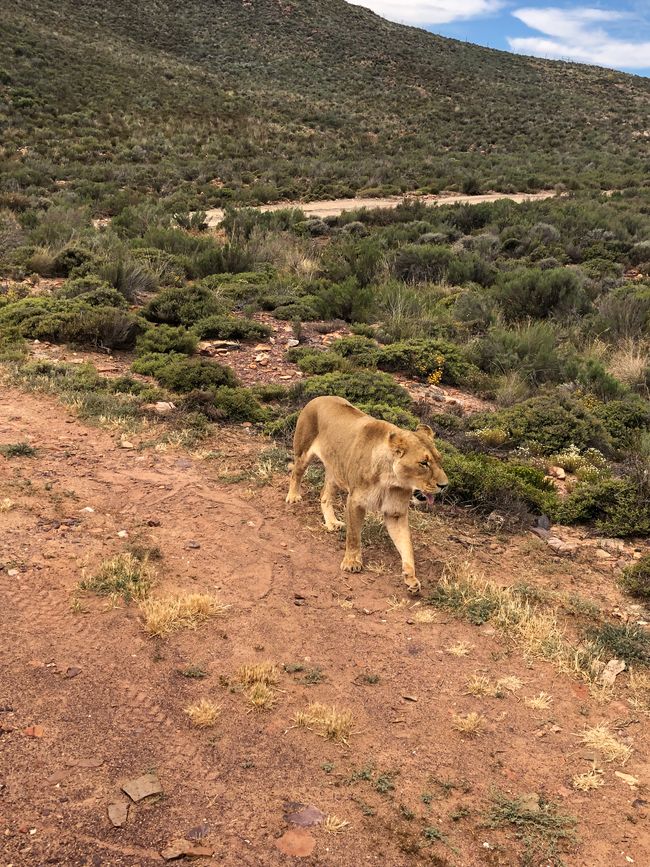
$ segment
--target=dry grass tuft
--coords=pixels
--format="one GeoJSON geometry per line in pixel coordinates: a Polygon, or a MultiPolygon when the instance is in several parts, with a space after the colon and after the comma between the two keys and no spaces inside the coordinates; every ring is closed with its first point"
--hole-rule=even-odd
{"type": "Polygon", "coordinates": [[[436,612],[429,608],[415,610],[413,615],[413,619],[416,623],[423,624],[427,624],[435,622],[437,619],[436,612]]]}
{"type": "Polygon", "coordinates": [[[575,775],[572,779],[572,787],[578,791],[587,792],[604,786],[603,770],[598,768],[594,765],[590,770],[584,773],[575,775]]]}
{"type": "Polygon", "coordinates": [[[541,611],[509,587],[502,587],[474,573],[470,564],[466,562],[458,564],[448,564],[442,577],[429,601],[435,606],[452,611],[473,623],[480,624],[489,621],[504,635],[520,647],[526,656],[537,657],[553,663],[558,670],[592,680],[595,676],[594,662],[599,658],[599,652],[594,647],[573,644],[558,623],[555,611],[541,611]]]}
{"type": "Polygon", "coordinates": [[[467,642],[463,641],[459,641],[446,648],[446,652],[454,656],[458,657],[462,657],[466,656],[470,653],[472,646],[467,642]]]}
{"type": "Polygon", "coordinates": [[[237,681],[241,683],[244,687],[249,687],[257,683],[261,683],[269,686],[279,684],[280,676],[280,671],[277,665],[269,661],[264,662],[248,664],[241,666],[237,671],[235,676],[237,681]]]}
{"type": "Polygon", "coordinates": [[[313,703],[305,710],[297,713],[294,718],[295,726],[308,728],[320,736],[336,741],[346,743],[353,731],[354,716],[350,710],[340,710],[333,706],[328,706],[318,703],[313,703]]]}
{"type": "Polygon", "coordinates": [[[531,709],[540,710],[547,710],[550,706],[553,700],[552,696],[542,690],[538,695],[524,699],[524,704],[531,709]]]}
{"type": "Polygon", "coordinates": [[[609,730],[608,726],[604,723],[592,728],[586,729],[581,733],[580,738],[582,743],[589,748],[598,751],[606,762],[619,762],[624,765],[630,757],[632,753],[632,749],[614,736],[609,730]]]}
{"type": "Polygon", "coordinates": [[[466,737],[476,737],[483,733],[485,721],[485,717],[477,712],[472,712],[465,715],[455,714],[452,719],[452,727],[466,737]]]}
{"type": "Polygon", "coordinates": [[[648,367],[650,366],[650,343],[638,340],[628,339],[623,341],[613,354],[607,367],[609,372],[620,381],[633,388],[645,385],[648,367]]]}
{"type": "Polygon", "coordinates": [[[103,562],[95,573],[89,578],[83,578],[79,585],[79,589],[86,590],[112,597],[115,602],[121,596],[127,603],[133,599],[145,600],[157,578],[156,570],[149,561],[148,556],[138,557],[129,551],[117,555],[103,562]]]}
{"type": "Polygon", "coordinates": [[[524,683],[518,676],[510,675],[499,679],[497,682],[498,686],[505,690],[513,693],[518,691],[523,687],[524,683]]]}
{"type": "Polygon", "coordinates": [[[351,823],[349,821],[341,819],[331,813],[325,820],[322,826],[325,831],[329,833],[340,833],[347,830],[351,827],[351,823]]]}
{"type": "Polygon", "coordinates": [[[213,726],[220,715],[221,711],[221,707],[211,700],[207,699],[201,699],[201,700],[186,707],[184,711],[190,719],[193,725],[199,728],[203,728],[213,726]]]}
{"type": "Polygon", "coordinates": [[[266,684],[262,682],[254,682],[246,691],[247,697],[253,707],[260,710],[269,709],[273,707],[277,700],[276,693],[266,684]]]}
{"type": "Polygon", "coordinates": [[[183,628],[195,628],[201,623],[212,617],[225,615],[229,607],[219,602],[216,597],[208,594],[193,593],[181,595],[173,595],[145,600],[140,607],[143,617],[143,625],[146,632],[152,636],[162,637],[183,628]]]}
{"type": "Polygon", "coordinates": [[[467,693],[477,697],[499,697],[503,695],[503,691],[498,682],[494,683],[489,677],[482,675],[473,675],[467,683],[467,693]]]}
{"type": "Polygon", "coordinates": [[[632,669],[629,681],[630,693],[629,703],[634,709],[650,715],[650,674],[638,672],[632,669]]]}
{"type": "Polygon", "coordinates": [[[411,601],[405,598],[398,598],[394,595],[387,599],[387,612],[391,612],[395,610],[400,610],[409,607],[411,601]]]}

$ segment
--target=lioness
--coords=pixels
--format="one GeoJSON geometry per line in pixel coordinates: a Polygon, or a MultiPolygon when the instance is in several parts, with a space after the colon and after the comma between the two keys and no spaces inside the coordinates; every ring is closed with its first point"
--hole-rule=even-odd
{"type": "Polygon", "coordinates": [[[415,432],[405,431],[390,423],[372,418],[344,399],[332,396],[314,398],[304,408],[299,416],[294,437],[294,462],[286,501],[291,504],[302,500],[300,489],[303,476],[313,457],[320,459],[325,468],[325,480],[321,495],[321,506],[327,530],[331,532],[346,525],[346,548],[341,567],[344,571],[359,572],[363,567],[361,552],[361,529],[367,510],[381,511],[385,525],[402,559],[402,571],[408,590],[416,594],[421,586],[415,574],[414,557],[407,515],[410,500],[415,490],[422,493],[428,502],[448,485],[448,480],[440,464],[441,457],[433,442],[434,432],[426,425],[419,425],[415,432]],[[347,492],[346,524],[336,519],[333,504],[337,489],[347,492]]]}

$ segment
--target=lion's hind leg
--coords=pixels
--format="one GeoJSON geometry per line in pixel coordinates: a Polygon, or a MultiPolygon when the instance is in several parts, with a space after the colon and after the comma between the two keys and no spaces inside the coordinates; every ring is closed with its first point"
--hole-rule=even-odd
{"type": "Polygon", "coordinates": [[[310,412],[309,405],[299,416],[294,437],[294,453],[295,457],[290,479],[289,490],[285,501],[290,504],[296,503],[302,500],[301,485],[304,474],[315,454],[313,446],[317,437],[318,429],[315,413],[310,412]]]}
{"type": "Polygon", "coordinates": [[[328,532],[333,532],[338,529],[345,527],[345,523],[337,519],[333,506],[338,488],[331,475],[326,470],[325,480],[321,494],[321,506],[326,528],[328,532]]]}

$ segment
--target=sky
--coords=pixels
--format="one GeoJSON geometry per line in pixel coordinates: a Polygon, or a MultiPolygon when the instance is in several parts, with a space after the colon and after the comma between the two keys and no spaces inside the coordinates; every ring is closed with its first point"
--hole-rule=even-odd
{"type": "Polygon", "coordinates": [[[650,0],[551,0],[547,3],[542,0],[348,0],[357,5],[366,6],[387,19],[420,27],[442,35],[513,52],[550,59],[569,60],[650,76],[650,0]]]}

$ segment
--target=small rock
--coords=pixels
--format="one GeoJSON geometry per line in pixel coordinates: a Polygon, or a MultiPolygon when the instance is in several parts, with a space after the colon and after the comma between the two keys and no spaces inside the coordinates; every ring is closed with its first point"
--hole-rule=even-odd
{"type": "Polygon", "coordinates": [[[161,523],[159,519],[151,519],[147,520],[147,525],[151,527],[158,527],[162,524],[161,523]]]}
{"type": "Polygon", "coordinates": [[[598,547],[595,552],[595,558],[602,560],[610,560],[612,556],[610,553],[598,547]]]}
{"type": "Polygon", "coordinates": [[[88,506],[81,509],[80,512],[85,513],[94,513],[94,508],[88,506]]]}
{"type": "Polygon", "coordinates": [[[163,792],[162,787],[155,773],[149,773],[126,782],[121,788],[135,803],[153,794],[159,794],[163,792]]]}
{"type": "Polygon", "coordinates": [[[210,834],[210,826],[206,824],[202,824],[189,830],[185,835],[185,839],[195,842],[202,839],[210,834]]]}
{"type": "Polygon", "coordinates": [[[565,470],[561,467],[557,466],[551,466],[549,469],[549,475],[559,480],[563,480],[566,478],[566,474],[565,470]]]}
{"type": "Polygon", "coordinates": [[[200,549],[201,547],[200,543],[194,540],[189,540],[185,547],[188,549],[200,549]]]}
{"type": "Polygon", "coordinates": [[[434,400],[440,402],[446,402],[447,396],[444,390],[436,386],[429,386],[428,391],[428,395],[434,400]]]}
{"type": "Polygon", "coordinates": [[[69,679],[73,678],[79,675],[82,671],[80,667],[76,666],[69,666],[66,670],[64,674],[64,678],[69,679]]]}
{"type": "Polygon", "coordinates": [[[117,536],[120,538],[127,538],[128,536],[128,531],[124,530],[120,530],[119,532],[118,530],[117,536]]]}
{"type": "Polygon", "coordinates": [[[617,676],[625,670],[626,666],[625,661],[612,658],[605,666],[600,676],[601,683],[605,686],[612,686],[614,683],[617,676]]]}
{"type": "Polygon", "coordinates": [[[313,805],[306,805],[298,803],[284,803],[285,810],[290,811],[285,813],[284,818],[285,822],[302,827],[310,827],[320,824],[325,820],[326,816],[323,812],[313,805]]]}
{"type": "Polygon", "coordinates": [[[259,344],[254,347],[252,351],[257,353],[259,352],[263,352],[267,353],[271,351],[271,347],[268,345],[263,344],[259,344]]]}
{"type": "Polygon", "coordinates": [[[7,575],[11,577],[15,577],[19,574],[19,570],[14,568],[7,570],[7,575]]]}
{"type": "Polygon", "coordinates": [[[129,805],[123,802],[109,803],[107,810],[110,821],[116,827],[121,827],[126,823],[128,815],[129,805]]]}
{"type": "Polygon", "coordinates": [[[176,409],[175,404],[169,401],[157,401],[153,406],[153,410],[156,414],[161,415],[167,415],[171,413],[176,409]]]}
{"type": "Polygon", "coordinates": [[[639,785],[639,780],[633,776],[619,771],[615,771],[614,775],[622,781],[628,784],[631,788],[635,788],[639,785]]]}
{"type": "Polygon", "coordinates": [[[23,732],[24,735],[28,737],[38,738],[42,738],[44,735],[44,728],[40,725],[31,725],[26,728],[23,732]]]}
{"type": "Polygon", "coordinates": [[[405,694],[401,697],[405,700],[411,702],[415,702],[419,701],[417,697],[412,695],[405,694]]]}
{"type": "Polygon", "coordinates": [[[522,809],[530,813],[537,813],[541,810],[540,803],[540,796],[536,793],[530,793],[522,796],[519,800],[520,805],[522,809]]]}
{"type": "Polygon", "coordinates": [[[567,542],[555,536],[551,536],[546,540],[549,547],[551,547],[556,553],[570,555],[575,554],[578,548],[577,543],[567,542]]]}
{"type": "Polygon", "coordinates": [[[127,449],[133,449],[135,448],[134,444],[129,441],[129,440],[122,438],[121,438],[119,443],[120,447],[120,448],[127,449]]]}
{"type": "Polygon", "coordinates": [[[532,527],[530,531],[541,539],[546,540],[550,537],[550,531],[541,527],[532,527]]]}
{"type": "Polygon", "coordinates": [[[300,342],[298,339],[293,338],[289,338],[286,342],[286,347],[291,348],[298,346],[300,342]]]}
{"type": "Polygon", "coordinates": [[[198,846],[188,840],[178,839],[172,841],[165,850],[161,850],[161,856],[166,860],[172,860],[183,857],[194,857],[199,858],[204,857],[211,858],[214,852],[212,848],[204,846],[198,846]]]}
{"type": "Polygon", "coordinates": [[[78,758],[67,760],[66,764],[71,767],[75,767],[88,769],[101,767],[104,763],[103,759],[99,757],[91,757],[89,758],[78,758]]]}
{"type": "Polygon", "coordinates": [[[307,857],[311,855],[315,847],[315,838],[307,831],[299,828],[289,830],[280,837],[275,842],[276,847],[285,855],[296,857],[307,857]]]}

